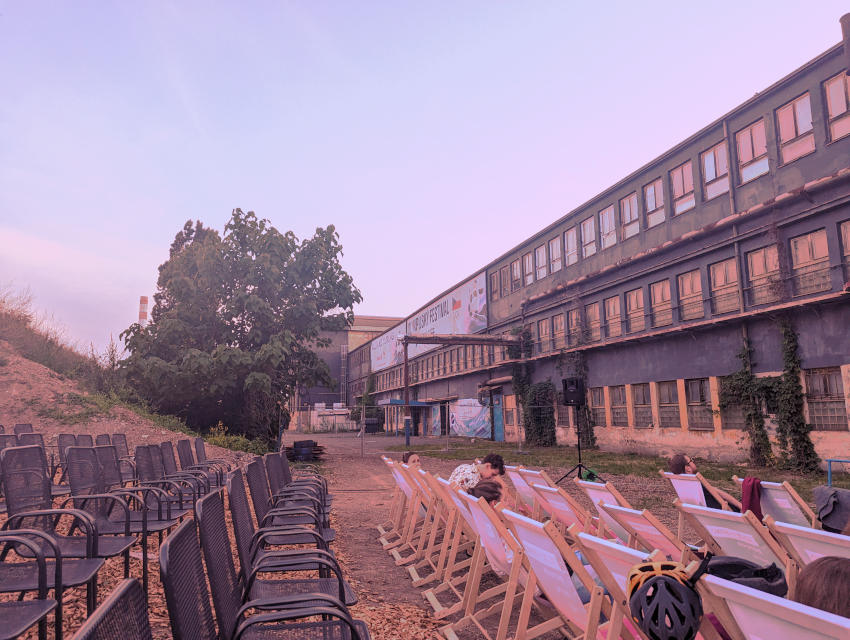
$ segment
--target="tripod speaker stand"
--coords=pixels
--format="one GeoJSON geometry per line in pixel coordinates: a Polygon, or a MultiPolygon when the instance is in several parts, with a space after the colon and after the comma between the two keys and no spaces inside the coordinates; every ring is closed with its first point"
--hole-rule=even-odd
{"type": "Polygon", "coordinates": [[[584,424],[584,420],[580,415],[585,403],[585,397],[583,380],[579,378],[562,379],[563,387],[563,404],[575,407],[577,442],[578,462],[560,478],[555,482],[558,484],[565,479],[576,473],[578,478],[583,479],[593,480],[597,478],[597,474],[582,463],[582,451],[581,446],[584,424]]]}

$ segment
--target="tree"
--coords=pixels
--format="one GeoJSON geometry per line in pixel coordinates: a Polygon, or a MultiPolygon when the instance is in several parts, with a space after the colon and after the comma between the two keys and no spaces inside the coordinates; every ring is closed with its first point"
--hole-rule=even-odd
{"type": "Polygon", "coordinates": [[[191,427],[203,429],[222,421],[234,432],[273,440],[276,435],[277,403],[290,399],[297,385],[331,384],[329,370],[314,350],[329,343],[319,335],[321,331],[341,329],[353,323],[353,305],[363,299],[339,261],[342,250],[335,227],[318,228],[312,237],[301,241],[291,232],[283,233],[253,213],[235,209],[222,235],[198,222],[187,221],[171,245],[168,260],[161,265],[150,323],[145,328],[135,323],[121,334],[129,355],[121,364],[129,382],[154,409],[183,417],[191,427]]]}

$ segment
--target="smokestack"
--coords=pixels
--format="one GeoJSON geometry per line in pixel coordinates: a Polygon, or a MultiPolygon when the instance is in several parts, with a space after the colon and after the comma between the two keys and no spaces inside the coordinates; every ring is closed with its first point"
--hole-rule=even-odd
{"type": "Polygon", "coordinates": [[[842,30],[842,33],[844,53],[843,59],[846,74],[850,75],[850,13],[847,13],[840,18],[840,22],[842,30]]]}
{"type": "Polygon", "coordinates": [[[140,296],[139,302],[139,306],[138,323],[143,327],[147,324],[148,318],[148,296],[140,296]]]}

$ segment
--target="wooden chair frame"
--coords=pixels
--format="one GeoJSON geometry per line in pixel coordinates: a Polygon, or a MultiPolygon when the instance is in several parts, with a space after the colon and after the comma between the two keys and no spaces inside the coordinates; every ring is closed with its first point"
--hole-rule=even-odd
{"type": "MultiPolygon", "coordinates": [[[[803,526],[802,522],[808,522],[807,526],[814,528],[820,528],[820,523],[815,513],[796,491],[789,482],[785,481],[780,483],[761,481],[761,510],[765,517],[770,516],[776,521],[803,526]],[[799,511],[799,519],[795,522],[785,517],[788,513],[781,513],[777,510],[773,511],[771,507],[771,502],[781,506],[783,502],[788,505],[796,507],[799,511]]],[[[743,479],[734,474],[733,479],[739,486],[743,484],[743,479]]]]}

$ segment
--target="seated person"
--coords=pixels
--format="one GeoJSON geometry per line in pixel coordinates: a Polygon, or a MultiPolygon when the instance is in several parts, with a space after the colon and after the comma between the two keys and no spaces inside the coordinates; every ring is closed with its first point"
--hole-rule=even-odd
{"type": "MultiPolygon", "coordinates": [[[[696,464],[691,457],[683,453],[678,453],[671,458],[668,465],[668,471],[676,475],[687,474],[696,474],[698,470],[696,464]]],[[[722,505],[718,501],[703,485],[702,488],[705,499],[706,506],[715,509],[721,509],[722,505]]],[[[738,501],[731,495],[719,489],[716,489],[723,499],[727,501],[731,510],[739,512],[735,505],[738,501]]]]}
{"type": "Polygon", "coordinates": [[[500,501],[502,496],[502,485],[494,479],[480,480],[475,486],[467,490],[467,493],[478,498],[482,497],[491,505],[500,501]]]}
{"type": "Polygon", "coordinates": [[[798,574],[794,601],[845,617],[850,617],[850,559],[833,556],[823,556],[804,566],[798,574]]]}
{"type": "Polygon", "coordinates": [[[402,456],[402,462],[410,467],[415,469],[420,467],[420,460],[419,455],[412,451],[406,451],[402,456]]]}
{"type": "Polygon", "coordinates": [[[455,468],[449,478],[449,482],[451,485],[466,491],[476,486],[480,481],[493,479],[501,485],[501,478],[505,473],[504,462],[501,455],[491,453],[484,457],[483,461],[470,464],[463,464],[455,468]]]}

